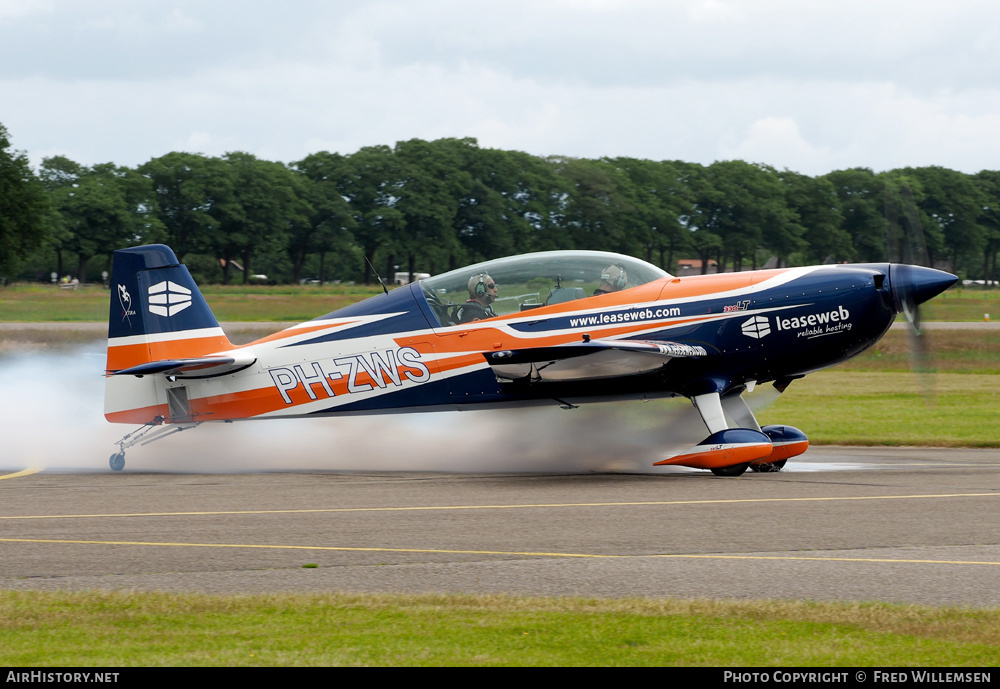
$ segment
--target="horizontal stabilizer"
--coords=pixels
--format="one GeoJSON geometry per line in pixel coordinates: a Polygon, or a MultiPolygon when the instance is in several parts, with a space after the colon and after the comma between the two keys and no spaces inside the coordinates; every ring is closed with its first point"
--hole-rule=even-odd
{"type": "Polygon", "coordinates": [[[762,432],[744,428],[724,430],[714,433],[697,445],[685,452],[665,460],[653,464],[656,465],[676,465],[704,469],[715,469],[753,462],[768,457],[773,451],[771,440],[762,432]]]}
{"type": "Polygon", "coordinates": [[[255,357],[223,356],[210,356],[208,357],[161,360],[146,363],[109,373],[116,376],[125,375],[139,376],[157,374],[182,377],[201,377],[222,375],[244,369],[256,361],[255,357]]]}
{"type": "Polygon", "coordinates": [[[554,346],[492,352],[484,355],[498,378],[513,380],[528,378],[534,381],[562,381],[596,379],[645,373],[657,370],[674,358],[708,356],[704,347],[662,341],[620,340],[589,340],[583,342],[554,346]]]}

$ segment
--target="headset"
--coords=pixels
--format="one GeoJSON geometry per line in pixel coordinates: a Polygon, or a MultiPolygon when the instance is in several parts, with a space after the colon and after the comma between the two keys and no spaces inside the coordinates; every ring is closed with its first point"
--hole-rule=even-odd
{"type": "Polygon", "coordinates": [[[625,269],[617,265],[613,264],[603,269],[601,276],[601,280],[606,282],[614,287],[615,291],[619,291],[625,288],[627,284],[627,275],[625,269]],[[617,273],[612,279],[612,276],[615,272],[617,273]]]}
{"type": "Polygon", "coordinates": [[[481,298],[489,296],[488,288],[485,283],[486,279],[490,277],[489,274],[484,272],[477,275],[472,276],[469,281],[468,290],[471,295],[478,298],[481,298]]]}

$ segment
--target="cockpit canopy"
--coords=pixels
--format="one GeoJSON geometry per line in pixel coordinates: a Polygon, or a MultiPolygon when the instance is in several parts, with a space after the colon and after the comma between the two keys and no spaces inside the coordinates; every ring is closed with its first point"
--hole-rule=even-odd
{"type": "Polygon", "coordinates": [[[498,286],[498,296],[492,306],[497,316],[593,296],[602,286],[618,292],[669,276],[665,271],[641,260],[615,253],[587,251],[553,251],[519,255],[480,263],[423,280],[419,283],[427,300],[441,324],[445,326],[456,324],[456,309],[470,298],[469,281],[474,276],[486,273],[498,286]]]}

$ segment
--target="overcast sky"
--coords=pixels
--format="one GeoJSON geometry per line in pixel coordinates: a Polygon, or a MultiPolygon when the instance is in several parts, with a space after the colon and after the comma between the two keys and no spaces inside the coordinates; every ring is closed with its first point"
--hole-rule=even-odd
{"type": "Polygon", "coordinates": [[[578,157],[624,156],[701,162],[738,158],[813,175],[857,165],[882,170],[906,166],[940,165],[966,172],[1000,168],[1000,2],[993,0],[233,0],[0,0],[0,122],[8,128],[14,147],[27,152],[34,164],[57,153],[86,164],[111,161],[131,167],[174,150],[217,155],[236,149],[290,163],[320,149],[343,153],[412,138],[475,137],[481,146],[578,157]]]}

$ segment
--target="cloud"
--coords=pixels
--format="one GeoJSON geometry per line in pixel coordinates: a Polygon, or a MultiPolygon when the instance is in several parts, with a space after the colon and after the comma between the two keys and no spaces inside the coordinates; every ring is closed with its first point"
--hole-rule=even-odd
{"type": "Polygon", "coordinates": [[[132,166],[179,148],[216,155],[236,149],[291,163],[321,148],[342,152],[411,138],[476,137],[485,146],[581,157],[623,156],[708,162],[737,155],[810,174],[861,164],[879,169],[903,165],[941,164],[968,172],[994,166],[1000,152],[995,132],[1000,106],[1000,5],[980,0],[957,0],[946,5],[919,0],[907,3],[686,0],[681,2],[570,0],[484,2],[479,0],[391,0],[330,3],[308,0],[278,6],[262,0],[195,2],[92,0],[59,7],[10,2],[0,6],[0,101],[8,105],[0,115],[17,145],[36,162],[55,151],[86,163],[113,161],[132,166]]]}
{"type": "Polygon", "coordinates": [[[720,157],[724,159],[740,159],[749,161],[776,160],[781,161],[781,166],[791,169],[800,170],[811,161],[821,156],[828,157],[829,151],[818,151],[803,138],[795,120],[789,117],[765,117],[750,124],[748,136],[735,146],[730,147],[723,144],[720,148],[720,157]]]}

